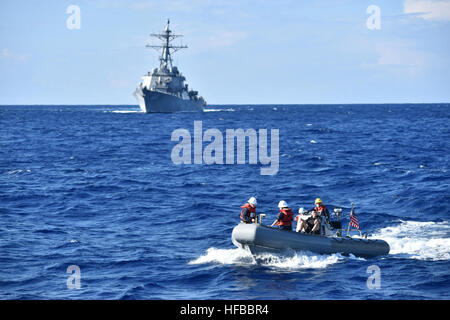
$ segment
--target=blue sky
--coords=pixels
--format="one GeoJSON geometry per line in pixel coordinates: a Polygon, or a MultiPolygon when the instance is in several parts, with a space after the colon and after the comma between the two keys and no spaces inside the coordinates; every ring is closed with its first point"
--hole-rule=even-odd
{"type": "Polygon", "coordinates": [[[257,1],[243,0],[235,1],[209,0],[171,1],[117,0],[63,1],[1,0],[0,8],[0,104],[137,104],[132,94],[142,75],[158,65],[158,53],[144,47],[150,40],[149,34],[161,31],[169,17],[173,31],[184,35],[182,42],[190,47],[174,54],[174,62],[184,74],[190,87],[198,91],[211,104],[277,104],[450,102],[450,1],[436,0],[365,0],[303,1],[295,0],[257,1]],[[68,29],[66,22],[70,15],[66,11],[71,4],[80,7],[80,29],[68,29]],[[369,29],[366,24],[371,15],[365,11],[371,4],[380,8],[380,29],[369,29]]]}

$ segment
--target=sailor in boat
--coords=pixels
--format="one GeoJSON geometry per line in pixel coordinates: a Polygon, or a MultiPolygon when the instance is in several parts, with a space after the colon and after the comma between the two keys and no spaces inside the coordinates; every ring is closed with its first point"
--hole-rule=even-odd
{"type": "Polygon", "coordinates": [[[286,202],[287,201],[281,200],[278,205],[278,207],[280,211],[276,220],[272,223],[271,228],[275,225],[279,226],[280,230],[292,231],[293,212],[286,202]]]}
{"type": "Polygon", "coordinates": [[[255,197],[251,197],[247,202],[247,203],[240,207],[243,209],[241,210],[240,219],[242,223],[255,223],[257,219],[256,209],[257,201],[255,197]]]}
{"type": "Polygon", "coordinates": [[[315,202],[315,206],[312,210],[318,213],[318,215],[325,218],[326,222],[329,222],[330,218],[330,215],[328,210],[326,206],[323,204],[321,199],[320,198],[316,198],[315,202]]]}

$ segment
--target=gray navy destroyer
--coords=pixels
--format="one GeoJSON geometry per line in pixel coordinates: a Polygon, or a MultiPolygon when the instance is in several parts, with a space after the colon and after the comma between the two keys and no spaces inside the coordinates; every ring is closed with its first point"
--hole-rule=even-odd
{"type": "Polygon", "coordinates": [[[150,34],[162,41],[162,45],[146,45],[150,48],[161,50],[160,63],[159,68],[155,68],[142,77],[142,81],[135,90],[134,94],[138,101],[142,112],[149,113],[157,112],[161,113],[168,112],[202,112],[206,102],[196,91],[188,89],[188,85],[184,83],[186,79],[178,69],[177,67],[172,65],[172,54],[181,49],[187,48],[187,46],[179,46],[171,44],[172,40],[181,36],[172,33],[169,27],[170,21],[167,19],[167,24],[164,30],[161,34],[150,34]]]}

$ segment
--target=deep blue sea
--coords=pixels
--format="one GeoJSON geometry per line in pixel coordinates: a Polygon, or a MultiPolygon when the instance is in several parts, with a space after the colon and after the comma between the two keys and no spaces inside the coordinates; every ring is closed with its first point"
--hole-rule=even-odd
{"type": "MultiPolygon", "coordinates": [[[[0,299],[400,299],[450,299],[450,106],[446,104],[383,105],[239,105],[211,106],[203,113],[145,114],[138,112],[137,106],[0,106],[0,299]],[[297,252],[289,256],[273,255],[258,261],[231,242],[231,231],[239,221],[240,208],[252,195],[258,198],[257,211],[268,214],[263,223],[270,224],[276,218],[278,200],[285,200],[296,211],[301,207],[312,208],[315,197],[320,197],[332,212],[334,206],[341,206],[346,227],[351,203],[355,203],[360,226],[370,237],[384,239],[391,245],[389,256],[367,259],[337,254],[321,255],[310,252],[297,252]],[[245,164],[174,164],[171,152],[178,142],[170,140],[172,133],[181,127],[194,135],[194,121],[201,121],[203,133],[210,128],[224,135],[227,129],[279,129],[279,171],[273,175],[260,175],[264,164],[249,164],[248,157],[245,164]],[[379,267],[379,287],[368,286],[371,266],[379,267]],[[74,273],[67,269],[73,265],[79,268],[79,289],[71,287],[74,273]]],[[[211,143],[203,140],[203,150],[211,143]]],[[[192,162],[194,158],[194,146],[192,141],[192,162]]]]}

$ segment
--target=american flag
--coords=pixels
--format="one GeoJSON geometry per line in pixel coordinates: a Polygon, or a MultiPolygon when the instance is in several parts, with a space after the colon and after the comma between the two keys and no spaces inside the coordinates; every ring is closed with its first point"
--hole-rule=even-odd
{"type": "Polygon", "coordinates": [[[358,220],[355,214],[354,215],[353,206],[350,214],[350,225],[351,227],[355,227],[358,231],[360,229],[359,225],[358,220]]]}

